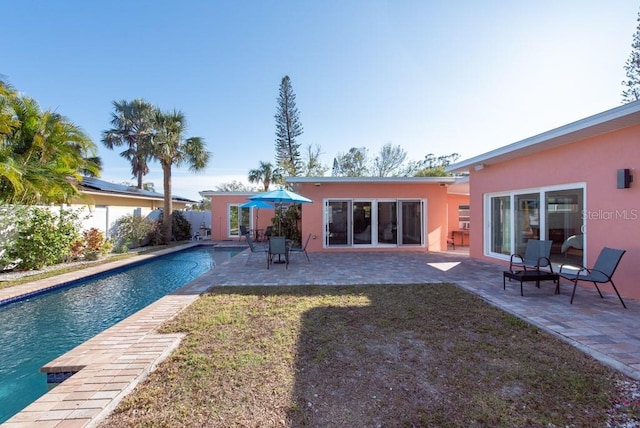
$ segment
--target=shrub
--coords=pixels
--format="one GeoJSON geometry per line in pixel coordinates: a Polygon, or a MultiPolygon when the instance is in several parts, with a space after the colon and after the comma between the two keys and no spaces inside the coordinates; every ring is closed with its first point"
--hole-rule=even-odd
{"type": "Polygon", "coordinates": [[[82,239],[75,241],[72,245],[72,254],[77,251],[78,243],[80,243],[80,253],[88,260],[96,260],[110,251],[112,247],[111,242],[105,238],[102,232],[96,228],[91,228],[91,229],[83,231],[82,235],[82,239]]]}
{"type": "Polygon", "coordinates": [[[19,218],[24,218],[27,214],[27,209],[23,206],[2,205],[4,206],[0,206],[0,270],[15,268],[16,260],[9,255],[9,249],[16,237],[18,231],[16,225],[19,218]]]}
{"type": "Polygon", "coordinates": [[[115,244],[116,252],[126,252],[130,248],[141,246],[145,240],[150,236],[157,227],[156,222],[138,215],[129,214],[118,219],[114,224],[111,230],[111,235],[115,244]]]}
{"type": "Polygon", "coordinates": [[[15,224],[16,228],[16,234],[6,251],[9,258],[15,260],[17,269],[38,269],[46,266],[64,262],[67,257],[71,255],[72,243],[79,238],[79,213],[75,211],[62,209],[57,214],[45,208],[36,207],[25,211],[25,215],[18,218],[15,224]]]}
{"type": "MultiPolygon", "coordinates": [[[[173,211],[172,216],[172,239],[179,241],[189,240],[191,237],[191,226],[189,222],[181,211],[173,211]]],[[[161,227],[163,220],[163,212],[160,213],[158,222],[160,226],[157,232],[157,236],[152,239],[152,244],[157,245],[163,243],[163,235],[161,227]]]]}

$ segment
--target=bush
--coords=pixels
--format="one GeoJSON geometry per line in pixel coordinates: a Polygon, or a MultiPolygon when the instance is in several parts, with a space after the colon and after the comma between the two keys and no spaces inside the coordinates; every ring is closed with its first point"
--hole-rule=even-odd
{"type": "Polygon", "coordinates": [[[83,230],[82,237],[74,241],[71,245],[71,255],[73,258],[77,258],[81,256],[88,260],[96,260],[110,251],[112,247],[111,242],[105,238],[102,232],[96,228],[92,228],[84,231],[83,230]]]}
{"type": "Polygon", "coordinates": [[[129,248],[141,246],[146,239],[157,229],[157,222],[137,215],[129,214],[118,219],[114,224],[111,230],[111,235],[115,244],[115,251],[119,253],[127,252],[129,248]]]}
{"type": "Polygon", "coordinates": [[[72,243],[79,237],[80,226],[78,221],[79,213],[75,211],[62,209],[56,214],[45,208],[36,207],[25,211],[25,215],[18,218],[15,224],[16,232],[6,251],[8,257],[14,260],[18,269],[37,269],[47,266],[64,262],[71,254],[72,243]]]}
{"type": "Polygon", "coordinates": [[[19,218],[24,218],[27,214],[27,209],[23,206],[17,206],[5,205],[0,207],[0,271],[14,268],[16,264],[16,260],[9,256],[9,249],[11,245],[16,238],[18,232],[16,225],[19,218]]]}
{"type": "MultiPolygon", "coordinates": [[[[181,211],[173,211],[172,216],[172,238],[176,241],[180,241],[189,240],[191,237],[191,226],[189,222],[181,211]]],[[[160,212],[159,219],[160,228],[157,232],[157,237],[151,241],[157,241],[155,245],[163,243],[163,235],[161,227],[163,220],[163,212],[160,212]]]]}

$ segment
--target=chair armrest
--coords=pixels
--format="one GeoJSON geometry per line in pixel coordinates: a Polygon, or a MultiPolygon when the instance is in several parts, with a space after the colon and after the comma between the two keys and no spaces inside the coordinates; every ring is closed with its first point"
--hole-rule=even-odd
{"type": "Polygon", "coordinates": [[[549,267],[551,273],[553,273],[553,268],[549,258],[547,257],[540,257],[538,260],[537,266],[536,267],[538,271],[540,268],[541,267],[549,267]],[[546,261],[546,265],[543,266],[541,262],[542,261],[546,261]]]}

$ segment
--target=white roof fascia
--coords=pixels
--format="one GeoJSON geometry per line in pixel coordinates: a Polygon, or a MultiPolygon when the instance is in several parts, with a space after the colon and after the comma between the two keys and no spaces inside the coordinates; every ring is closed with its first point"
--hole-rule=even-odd
{"type": "Polygon", "coordinates": [[[258,194],[262,192],[246,191],[221,191],[207,190],[199,191],[199,194],[203,197],[209,197],[218,195],[231,196],[252,196],[258,194]]]}
{"type": "Polygon", "coordinates": [[[456,181],[456,177],[450,176],[445,177],[286,177],[284,181],[291,183],[372,183],[446,183],[453,183],[456,181]]]}

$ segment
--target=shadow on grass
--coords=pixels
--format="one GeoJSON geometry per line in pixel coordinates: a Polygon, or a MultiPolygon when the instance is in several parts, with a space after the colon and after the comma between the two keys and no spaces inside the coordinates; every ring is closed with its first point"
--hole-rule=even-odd
{"type": "Polygon", "coordinates": [[[212,289],[163,328],[163,332],[187,332],[181,347],[123,402],[107,422],[107,426],[310,426],[333,427],[356,426],[605,426],[614,398],[616,373],[567,344],[449,284],[406,285],[271,287],[221,287],[212,289]]]}
{"type": "Polygon", "coordinates": [[[299,333],[295,351],[295,378],[291,406],[286,417],[292,426],[444,426],[473,424],[483,426],[604,425],[612,400],[612,371],[574,348],[465,292],[452,285],[434,285],[282,288],[251,290],[234,288],[233,293],[260,293],[267,296],[292,295],[302,298],[324,296],[325,300],[301,312],[299,333]]]}

